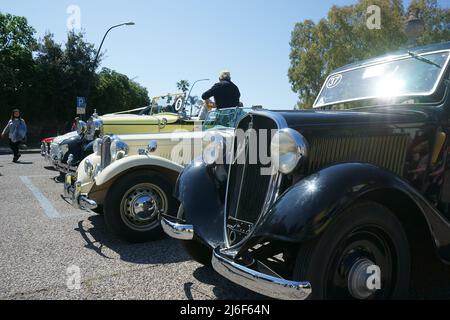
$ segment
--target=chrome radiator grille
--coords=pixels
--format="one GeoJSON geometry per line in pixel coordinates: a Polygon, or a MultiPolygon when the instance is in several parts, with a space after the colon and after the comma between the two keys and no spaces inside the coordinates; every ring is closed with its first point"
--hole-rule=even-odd
{"type": "MultiPolygon", "coordinates": [[[[248,138],[245,138],[245,145],[245,160],[240,163],[235,160],[230,167],[229,180],[227,191],[226,205],[227,223],[227,231],[230,245],[240,242],[251,230],[253,225],[261,214],[272,177],[268,175],[261,174],[261,169],[270,168],[270,164],[263,165],[260,161],[259,157],[251,157],[248,138]],[[250,158],[256,158],[258,163],[252,164],[250,163],[250,158]]],[[[271,119],[261,116],[252,115],[253,119],[249,116],[244,119],[237,128],[247,132],[251,127],[258,133],[260,129],[272,130],[277,128],[276,123],[271,119]]],[[[268,136],[267,146],[268,150],[262,151],[270,157],[270,143],[271,135],[269,132],[268,136]]],[[[258,134],[252,136],[258,139],[256,145],[258,154],[260,154],[260,148],[258,134]]],[[[236,155],[237,149],[237,138],[235,138],[234,155],[236,155]]]]}
{"type": "Polygon", "coordinates": [[[112,140],[110,136],[104,136],[102,140],[101,149],[101,168],[106,168],[111,162],[111,156],[110,149],[112,140]]]}
{"type": "Polygon", "coordinates": [[[310,139],[310,152],[308,170],[309,173],[315,172],[334,163],[351,162],[361,162],[370,163],[389,170],[401,176],[403,172],[407,148],[409,141],[409,135],[400,134],[400,135],[379,136],[369,137],[319,137],[310,139]]]}

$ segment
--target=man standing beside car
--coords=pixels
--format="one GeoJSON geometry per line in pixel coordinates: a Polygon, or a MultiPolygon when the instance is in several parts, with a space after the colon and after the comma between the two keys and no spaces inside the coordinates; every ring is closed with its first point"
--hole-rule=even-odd
{"type": "Polygon", "coordinates": [[[229,71],[225,70],[220,72],[219,77],[219,82],[217,83],[210,89],[204,93],[203,92],[202,98],[206,104],[210,103],[210,98],[214,96],[215,104],[217,109],[230,108],[240,106],[240,92],[238,88],[231,80],[231,75],[229,71]]]}

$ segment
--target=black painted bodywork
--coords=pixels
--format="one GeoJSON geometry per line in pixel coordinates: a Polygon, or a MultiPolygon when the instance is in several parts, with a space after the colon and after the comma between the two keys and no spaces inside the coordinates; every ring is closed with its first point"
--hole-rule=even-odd
{"type": "MultiPolygon", "coordinates": [[[[308,142],[324,139],[358,139],[384,137],[403,137],[407,143],[399,172],[368,161],[363,162],[349,155],[339,161],[330,161],[318,169],[306,163],[293,174],[284,178],[283,187],[277,199],[267,212],[263,212],[244,242],[232,249],[242,251],[252,245],[269,240],[274,240],[297,244],[316,238],[347,208],[360,199],[373,194],[400,194],[420,212],[440,257],[445,262],[450,262],[450,226],[449,222],[450,186],[450,96],[449,71],[447,69],[435,95],[412,104],[375,106],[343,111],[320,110],[316,111],[293,111],[267,112],[266,117],[281,117],[286,126],[300,132],[308,142]],[[439,144],[438,135],[445,136],[445,144],[439,144]]],[[[213,166],[207,166],[200,159],[187,167],[179,177],[175,194],[184,208],[186,224],[193,224],[196,238],[213,248],[224,245],[226,241],[224,202],[226,185],[216,179],[213,166]]],[[[450,43],[422,48],[416,52],[450,49],[450,43]]],[[[395,152],[394,148],[385,150],[386,154],[395,152]]],[[[357,64],[371,63],[374,59],[357,64]]],[[[396,158],[391,163],[400,160],[396,158]]]]}
{"type": "Polygon", "coordinates": [[[82,160],[88,156],[93,153],[93,141],[89,141],[84,138],[84,136],[76,135],[65,140],[60,143],[62,145],[68,145],[69,150],[64,156],[61,162],[62,164],[67,165],[68,158],[71,153],[74,157],[73,159],[72,166],[76,167],[82,160]]]}

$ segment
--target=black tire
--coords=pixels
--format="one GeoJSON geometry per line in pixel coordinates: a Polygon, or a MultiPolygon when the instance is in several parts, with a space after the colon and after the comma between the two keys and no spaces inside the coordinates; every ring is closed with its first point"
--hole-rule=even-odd
{"type": "Polygon", "coordinates": [[[211,267],[212,251],[210,248],[199,241],[195,239],[192,240],[188,241],[182,241],[183,246],[186,251],[193,260],[205,266],[211,267]]]}
{"type": "Polygon", "coordinates": [[[164,234],[158,219],[158,214],[153,211],[146,222],[141,224],[132,219],[137,215],[131,215],[129,210],[123,208],[131,208],[130,201],[138,198],[137,194],[144,191],[137,190],[135,195],[133,189],[145,185],[142,189],[151,189],[161,200],[158,206],[165,207],[163,213],[175,216],[178,206],[177,200],[172,197],[173,185],[160,173],[151,171],[141,170],[126,175],[117,180],[110,188],[106,196],[104,204],[104,217],[107,228],[121,239],[133,243],[138,243],[162,239],[164,234]]]}
{"type": "Polygon", "coordinates": [[[314,300],[325,299],[402,299],[407,298],[410,280],[410,270],[411,260],[408,239],[400,222],[391,211],[377,203],[366,201],[357,204],[344,211],[318,239],[301,245],[297,257],[294,269],[294,279],[301,281],[310,281],[312,288],[312,293],[309,298],[314,300]],[[381,289],[373,292],[367,297],[356,293],[355,286],[349,285],[349,279],[356,279],[356,277],[349,277],[350,270],[366,258],[375,265],[380,266],[381,276],[381,289]]]}
{"type": "Polygon", "coordinates": [[[103,215],[103,211],[104,211],[103,205],[98,205],[97,208],[96,208],[92,210],[91,211],[99,215],[103,215]]]}
{"type": "Polygon", "coordinates": [[[59,171],[59,175],[60,176],[56,177],[56,181],[59,182],[60,182],[64,183],[65,181],[66,173],[59,171]]]}

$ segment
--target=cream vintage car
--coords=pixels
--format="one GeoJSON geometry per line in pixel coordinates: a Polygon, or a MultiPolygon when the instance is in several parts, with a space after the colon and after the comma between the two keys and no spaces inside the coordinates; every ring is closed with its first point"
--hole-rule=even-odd
{"type": "MultiPolygon", "coordinates": [[[[46,147],[44,143],[42,147],[42,155],[48,159],[51,165],[59,171],[63,176],[69,172],[75,172],[78,166],[82,160],[93,152],[93,142],[96,138],[100,138],[104,135],[139,134],[142,133],[163,133],[172,132],[178,130],[185,130],[190,131],[194,130],[194,120],[192,115],[187,115],[185,111],[187,100],[184,93],[170,93],[163,96],[159,96],[153,97],[150,106],[146,107],[99,116],[96,112],[85,122],[79,120],[77,131],[64,136],[58,137],[46,147]],[[46,149],[50,153],[47,157],[46,149]]],[[[198,111],[199,105],[197,104],[191,108],[194,113],[198,111]]]]}
{"type": "Polygon", "coordinates": [[[64,188],[65,196],[71,201],[73,206],[80,209],[88,209],[104,214],[104,219],[109,230],[120,238],[130,242],[142,242],[161,238],[163,234],[158,218],[158,214],[176,216],[179,205],[178,201],[172,196],[176,181],[183,168],[195,158],[203,155],[210,142],[217,139],[232,139],[234,124],[250,110],[242,108],[233,108],[210,112],[203,126],[204,130],[198,131],[178,131],[171,133],[122,135],[114,136],[105,136],[94,141],[94,153],[83,160],[80,164],[76,173],[67,173],[64,188]]]}

